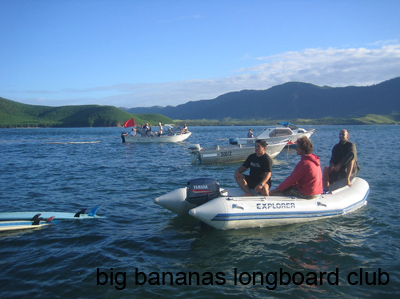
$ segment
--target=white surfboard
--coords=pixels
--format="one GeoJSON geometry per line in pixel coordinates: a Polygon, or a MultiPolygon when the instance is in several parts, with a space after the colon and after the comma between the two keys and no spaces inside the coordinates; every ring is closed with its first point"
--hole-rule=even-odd
{"type": "Polygon", "coordinates": [[[35,215],[39,214],[45,220],[51,218],[49,217],[54,217],[58,220],[77,219],[86,219],[98,217],[96,214],[99,207],[95,207],[87,213],[85,213],[86,209],[83,209],[75,213],[61,212],[4,212],[0,213],[0,221],[21,220],[32,220],[35,215]]]}
{"type": "Polygon", "coordinates": [[[40,221],[44,218],[39,218],[39,214],[35,215],[35,216],[33,221],[0,221],[0,231],[22,230],[27,229],[35,229],[42,228],[47,225],[50,224],[54,217],[52,217],[48,218],[46,222],[42,222],[40,221]]]}

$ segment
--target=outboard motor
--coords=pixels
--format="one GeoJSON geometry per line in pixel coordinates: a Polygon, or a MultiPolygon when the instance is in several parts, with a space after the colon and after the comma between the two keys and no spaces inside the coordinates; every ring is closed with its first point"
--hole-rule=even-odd
{"type": "Polygon", "coordinates": [[[122,142],[123,143],[125,143],[125,135],[128,133],[123,133],[121,134],[122,142]]]}
{"type": "Polygon", "coordinates": [[[238,138],[236,137],[234,138],[229,138],[229,143],[232,145],[237,145],[238,143],[238,138]]]}
{"type": "Polygon", "coordinates": [[[190,144],[188,147],[189,150],[193,152],[198,152],[202,149],[201,148],[200,144],[190,144]]]}
{"type": "Polygon", "coordinates": [[[200,178],[198,179],[193,179],[187,183],[187,196],[186,200],[190,203],[198,206],[203,204],[222,195],[220,193],[220,188],[218,180],[213,179],[209,178],[200,178]]]}

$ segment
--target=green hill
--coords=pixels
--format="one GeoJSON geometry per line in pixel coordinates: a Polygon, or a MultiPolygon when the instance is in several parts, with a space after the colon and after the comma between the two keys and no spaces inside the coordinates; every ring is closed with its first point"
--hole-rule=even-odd
{"type": "Polygon", "coordinates": [[[168,123],[174,123],[171,119],[162,115],[153,113],[137,114],[132,114],[115,107],[111,106],[89,105],[53,107],[47,106],[29,105],[16,102],[2,98],[0,98],[0,128],[11,127],[109,127],[122,126],[129,119],[134,117],[137,124],[141,124],[147,122],[155,126],[157,122],[168,123]]]}

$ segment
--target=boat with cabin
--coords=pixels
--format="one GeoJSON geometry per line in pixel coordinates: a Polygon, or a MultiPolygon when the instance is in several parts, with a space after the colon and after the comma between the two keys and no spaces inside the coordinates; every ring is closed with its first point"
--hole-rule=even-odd
{"type": "Polygon", "coordinates": [[[303,128],[300,128],[291,123],[287,122],[279,122],[280,127],[272,126],[266,127],[260,134],[255,137],[251,138],[237,138],[239,137],[230,138],[229,141],[230,144],[242,144],[253,143],[257,140],[261,139],[266,141],[267,143],[276,142],[287,140],[288,146],[296,143],[298,138],[305,136],[307,136],[309,139],[316,129],[307,130],[303,128]]]}
{"type": "MultiPolygon", "coordinates": [[[[255,152],[254,144],[218,145],[215,146],[202,148],[199,144],[192,144],[187,147],[191,153],[191,160],[192,164],[208,164],[225,163],[240,162],[245,161],[247,157],[251,154],[255,152]]],[[[280,142],[275,142],[268,144],[266,148],[266,152],[271,158],[275,158],[284,148],[289,141],[285,140],[280,142]]]]}

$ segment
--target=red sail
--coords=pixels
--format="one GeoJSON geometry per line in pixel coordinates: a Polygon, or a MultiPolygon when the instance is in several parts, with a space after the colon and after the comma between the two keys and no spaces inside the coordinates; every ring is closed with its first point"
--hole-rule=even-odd
{"type": "Polygon", "coordinates": [[[130,127],[134,127],[135,125],[135,123],[134,118],[131,119],[125,122],[124,126],[125,128],[130,127]]]}

